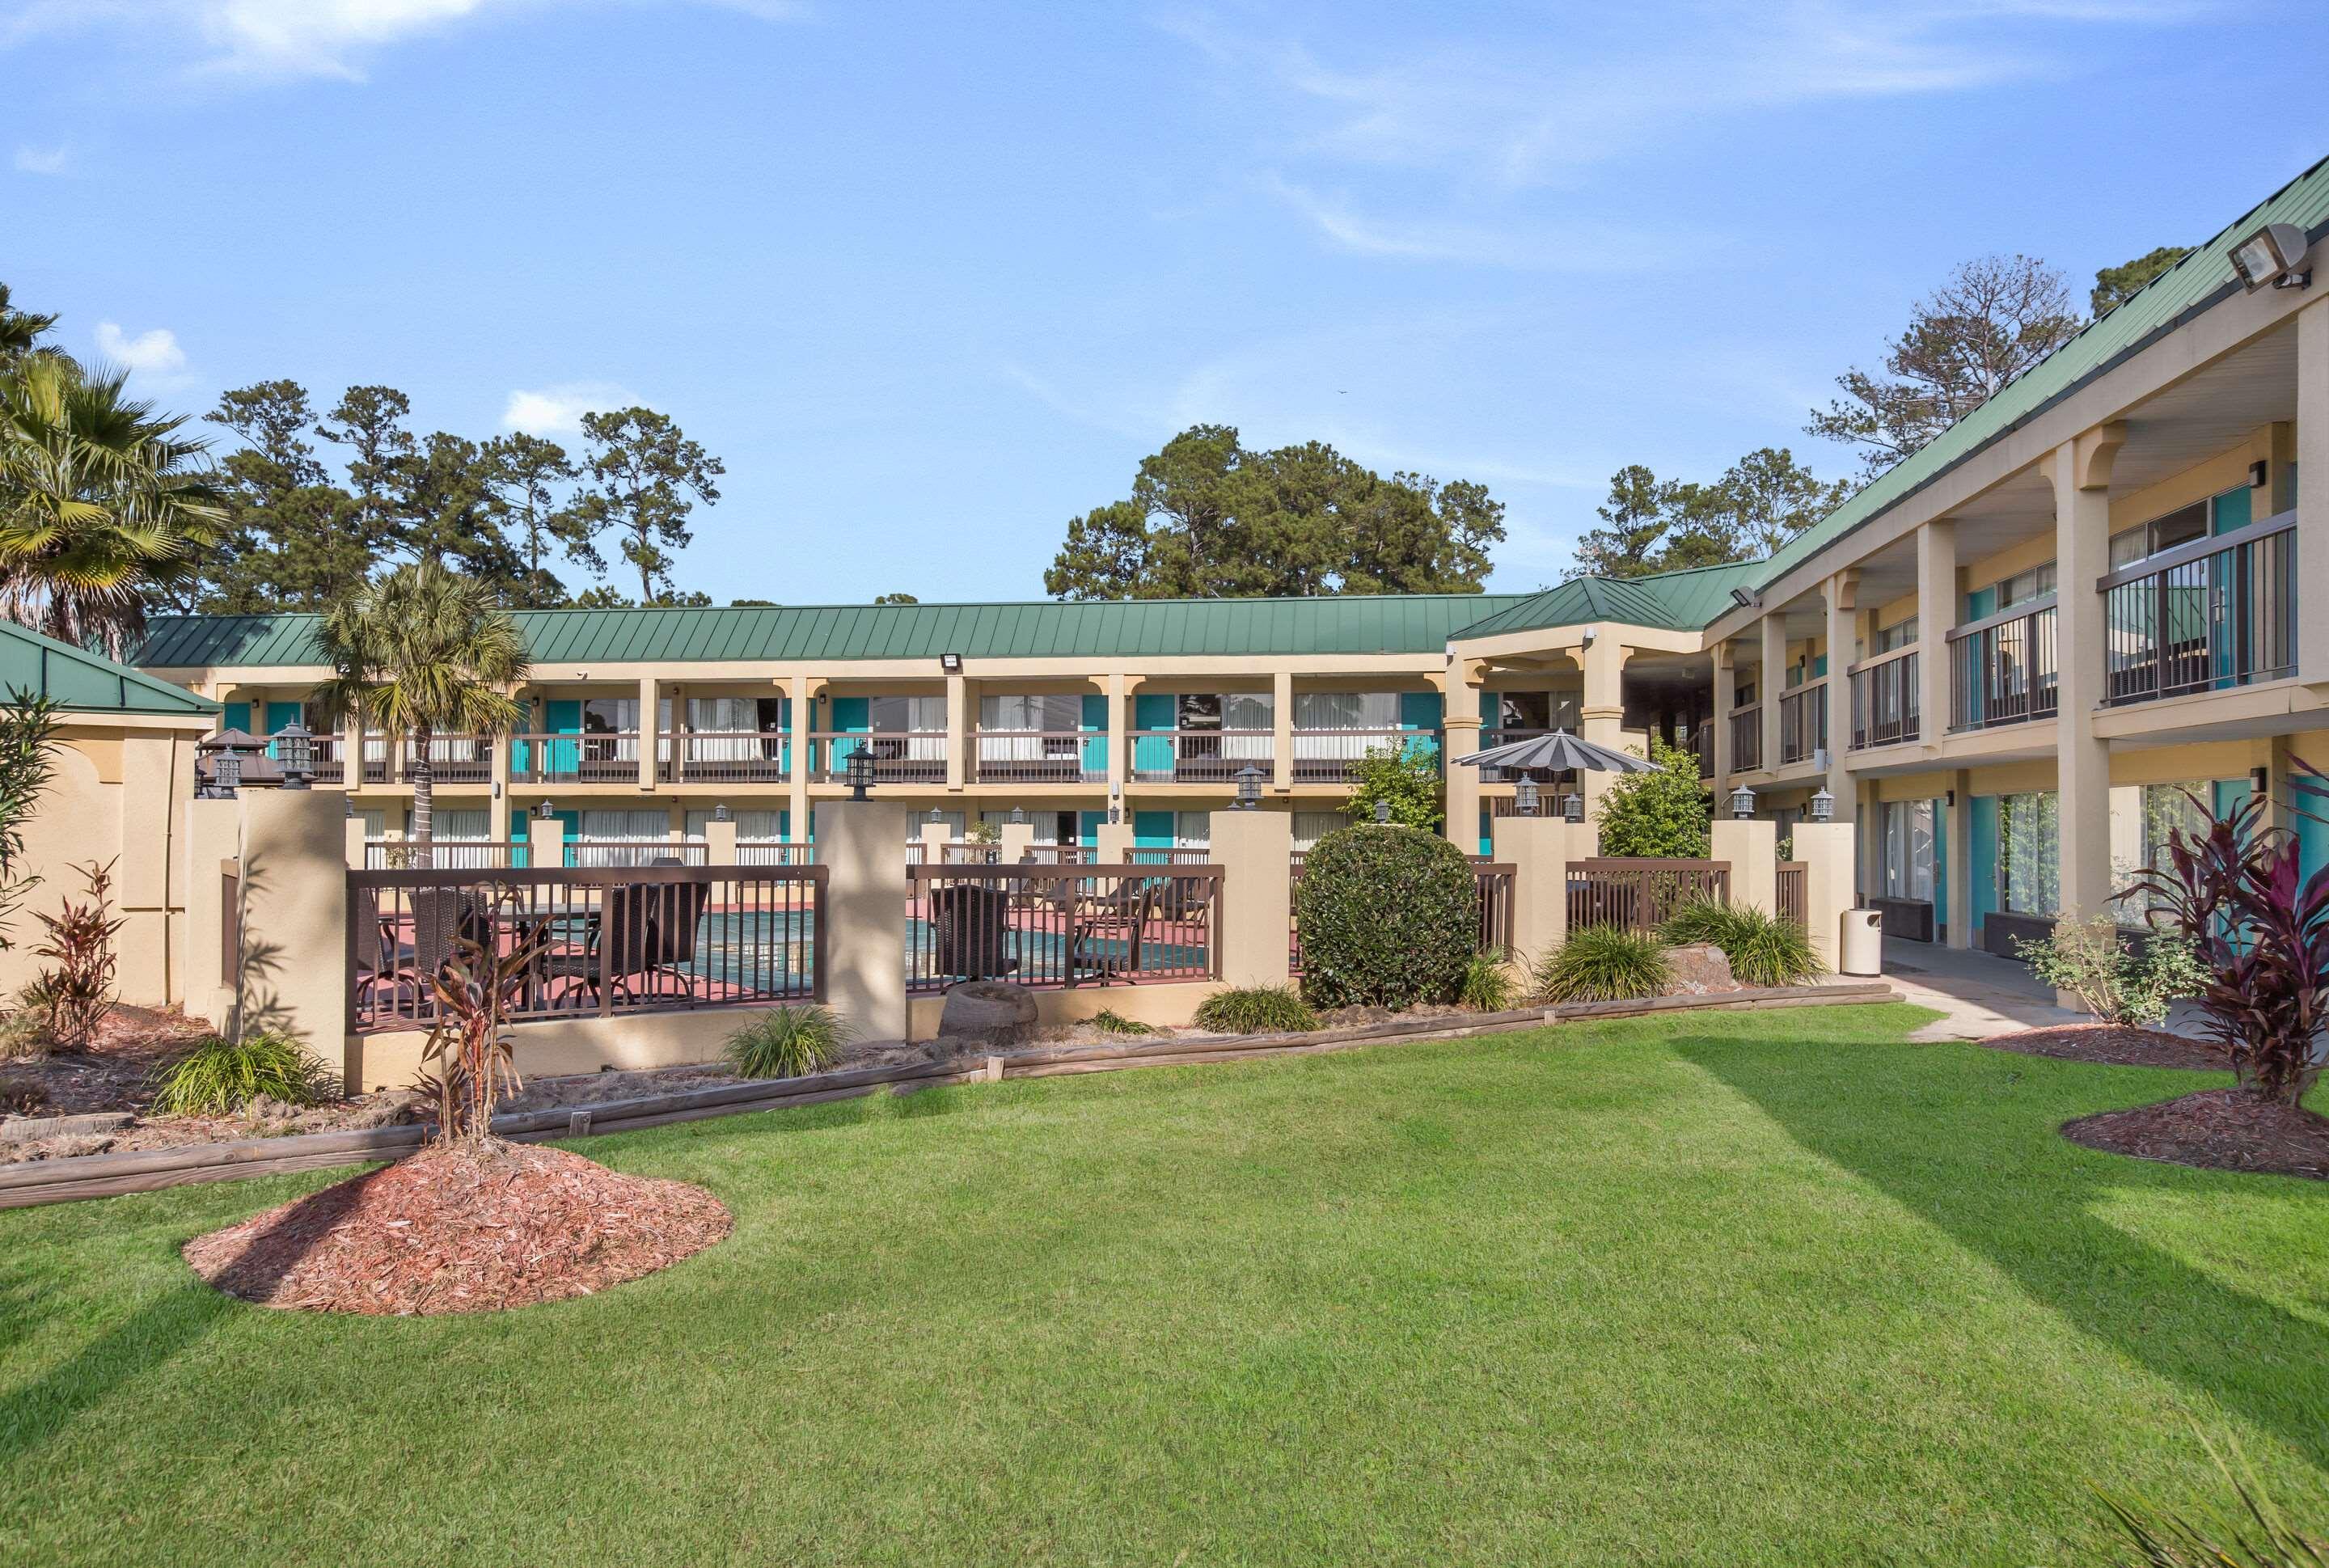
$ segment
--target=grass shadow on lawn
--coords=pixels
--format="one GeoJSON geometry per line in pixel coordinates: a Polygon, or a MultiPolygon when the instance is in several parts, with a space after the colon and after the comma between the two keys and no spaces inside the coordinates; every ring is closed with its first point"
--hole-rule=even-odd
{"type": "Polygon", "coordinates": [[[1963,1072],[1900,1072],[1892,1114],[1871,1115],[1869,1093],[1839,1100],[1823,1050],[1689,1037],[1674,1041],[1674,1051],[1754,1102],[1803,1149],[1862,1178],[2003,1270],[2031,1299],[2141,1365],[2283,1437],[2317,1466],[2329,1469],[2329,1413],[2305,1407],[2280,1370],[2329,1362],[2329,1328],[2236,1288],[2098,1218],[2095,1210],[2130,1189],[2175,1195],[2272,1192],[2293,1178],[2190,1171],[2082,1148],[2060,1137],[2064,1086],[2089,1073],[2156,1080],[2157,1094],[2096,1092],[2097,1110],[2189,1092],[2188,1073],[2017,1060],[1972,1045],[1862,1045],[1871,1078],[1884,1072],[1893,1052],[1979,1053],[1963,1072]]]}

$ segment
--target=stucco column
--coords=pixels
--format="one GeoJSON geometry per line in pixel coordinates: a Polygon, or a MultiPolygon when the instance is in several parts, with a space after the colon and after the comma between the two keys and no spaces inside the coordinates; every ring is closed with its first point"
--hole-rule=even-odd
{"type": "Polygon", "coordinates": [[[222,961],[222,937],[226,922],[225,867],[238,859],[241,852],[242,814],[240,798],[197,798],[187,801],[184,1009],[215,1027],[225,1027],[232,1009],[232,979],[222,961]]]}
{"type": "Polygon", "coordinates": [[[1571,824],[1558,817],[1501,817],[1492,822],[1493,859],[1515,866],[1512,940],[1514,957],[1533,959],[1559,946],[1566,938],[1567,870],[1570,864],[1593,856],[1597,832],[1591,824],[1571,824]]]}
{"type": "Polygon", "coordinates": [[[1919,688],[1922,740],[1937,743],[1947,732],[1950,701],[1948,646],[1945,637],[1957,619],[1957,556],[1955,522],[1950,519],[1936,519],[1922,525],[1918,535],[1918,585],[1919,688]]]}
{"type": "Polygon", "coordinates": [[[1776,608],[1759,621],[1759,649],[1761,663],[1757,680],[1760,760],[1760,770],[1768,772],[1778,767],[1780,730],[1778,703],[1784,688],[1787,660],[1787,636],[1784,614],[1776,608]]]}
{"type": "Polygon", "coordinates": [[[2056,449],[2049,460],[2055,497],[2058,605],[2056,656],[2060,674],[2057,753],[2058,805],[2061,912],[2085,918],[2107,912],[2110,885],[2109,748],[2094,732],[2095,711],[2104,693],[2105,660],[2104,600],[2095,584],[2108,571],[2108,452],[2098,451],[2098,431],[2056,449]]]}
{"type": "MultiPolygon", "coordinates": [[[[361,789],[364,779],[364,731],[362,717],[352,711],[344,718],[341,728],[341,742],[343,756],[343,789],[353,794],[361,789]]],[[[502,777],[506,775],[508,742],[504,740],[496,749],[496,761],[502,777]]]]}
{"type": "Polygon", "coordinates": [[[357,1040],[349,1033],[346,876],[344,802],[331,792],[268,789],[243,790],[240,941],[235,973],[229,978],[235,1002],[226,1032],[236,1038],[264,1029],[286,1034],[351,1084],[362,1084],[357,1040]]]}
{"type": "Polygon", "coordinates": [[[962,790],[971,771],[968,737],[973,727],[970,716],[975,697],[966,676],[950,674],[946,679],[946,787],[951,791],[962,790]]]}
{"type": "Polygon", "coordinates": [[[1947,813],[1946,837],[1947,924],[1946,945],[1955,948],[1969,948],[1973,941],[1973,910],[1974,906],[1972,798],[1968,772],[1961,770],[1949,774],[1949,796],[1945,798],[1942,808],[1947,813]]]}
{"type": "Polygon", "coordinates": [[[2299,582],[2315,582],[2317,590],[2297,595],[2297,656],[2300,678],[2309,683],[2329,683],[2329,592],[2317,590],[2329,565],[2329,297],[2312,301],[2297,313],[2297,414],[2294,447],[2304,477],[2295,499],[2297,516],[2295,570],[2299,582]]]}
{"type": "Polygon", "coordinates": [[[544,817],[530,812],[526,818],[526,837],[528,845],[528,868],[535,870],[563,869],[566,859],[566,823],[557,817],[544,817]]]}
{"type": "Polygon", "coordinates": [[[364,820],[359,816],[343,816],[343,829],[347,867],[353,870],[365,869],[367,844],[364,820]]]}
{"type": "Polygon", "coordinates": [[[738,833],[737,824],[733,819],[722,820],[715,817],[707,821],[704,826],[705,863],[713,865],[731,865],[737,864],[738,855],[737,845],[738,833]]]}
{"type": "Polygon", "coordinates": [[[1210,813],[1210,857],[1223,868],[1217,936],[1222,980],[1231,987],[1285,985],[1290,978],[1292,815],[1285,810],[1230,810],[1210,813]]]}
{"type": "Polygon", "coordinates": [[[1007,864],[1019,863],[1027,857],[1033,845],[1034,826],[1031,823],[1005,823],[1001,826],[998,845],[1001,862],[1007,864]]]}
{"type": "Polygon", "coordinates": [[[1842,915],[1855,904],[1855,828],[1852,823],[1834,821],[1825,823],[1800,822],[1793,830],[1795,860],[1806,864],[1806,921],[1809,940],[1822,965],[1831,972],[1837,968],[1842,915]]]}
{"type": "Polygon", "coordinates": [[[1272,713],[1273,716],[1272,786],[1278,792],[1288,791],[1292,786],[1294,709],[1293,675],[1289,670],[1273,673],[1272,713]]]}
{"type": "Polygon", "coordinates": [[[793,843],[808,843],[811,827],[808,780],[810,776],[811,741],[809,737],[814,725],[810,677],[797,674],[790,677],[788,695],[791,715],[790,764],[787,774],[788,836],[793,843]]]}
{"type": "MultiPolygon", "coordinates": [[[[1624,750],[1622,689],[1622,671],[1631,650],[1617,641],[1608,628],[1599,628],[1591,645],[1579,647],[1577,656],[1583,669],[1583,690],[1579,713],[1579,733],[1584,740],[1617,751],[1624,750]]],[[[1579,784],[1585,798],[1586,821],[1598,825],[1599,798],[1618,775],[1589,770],[1582,771],[1579,784]]]]}
{"type": "Polygon", "coordinates": [[[1730,902],[1735,905],[1777,914],[1777,823],[1765,819],[1738,819],[1719,817],[1711,823],[1711,859],[1729,864],[1730,902]]]}
{"type": "Polygon", "coordinates": [[[1457,764],[1478,751],[1481,727],[1481,672],[1477,661],[1453,660],[1444,678],[1445,704],[1443,716],[1446,818],[1444,835],[1466,854],[1477,854],[1479,837],[1480,783],[1478,769],[1457,764]]]}
{"type": "Polygon", "coordinates": [[[1712,783],[1718,797],[1728,788],[1730,774],[1735,770],[1730,719],[1736,697],[1736,675],[1731,645],[1727,638],[1712,647],[1713,677],[1712,715],[1710,721],[1712,731],[1712,783]]]}
{"type": "Polygon", "coordinates": [[[1127,812],[1124,820],[1114,822],[1101,821],[1096,831],[1095,858],[1098,864],[1115,865],[1131,863],[1135,833],[1127,812]]]}
{"type": "Polygon", "coordinates": [[[1844,764],[1852,722],[1850,684],[1844,671],[1856,659],[1856,572],[1844,571],[1828,580],[1824,593],[1827,669],[1827,724],[1825,741],[1830,758],[1824,783],[1834,800],[1834,822],[1850,823],[1857,818],[1857,789],[1844,764]]]}
{"type": "Polygon", "coordinates": [[[902,1040],[907,1029],[904,943],[906,892],[899,863],[906,836],[907,808],[900,802],[871,799],[821,801],[815,824],[817,863],[827,868],[825,930],[828,950],[822,958],[827,1002],[864,1040],[902,1040]]]}

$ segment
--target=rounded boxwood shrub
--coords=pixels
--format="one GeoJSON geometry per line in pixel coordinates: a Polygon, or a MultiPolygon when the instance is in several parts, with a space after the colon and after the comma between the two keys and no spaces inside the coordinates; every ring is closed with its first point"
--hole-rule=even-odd
{"type": "Polygon", "coordinates": [[[1315,1006],[1375,1006],[1393,1008],[1454,1001],[1461,993],[1478,939],[1477,892],[1472,865],[1455,845],[1436,835],[1412,827],[1363,824],[1327,835],[1307,853],[1296,902],[1303,965],[1302,995],[1315,1006]]]}

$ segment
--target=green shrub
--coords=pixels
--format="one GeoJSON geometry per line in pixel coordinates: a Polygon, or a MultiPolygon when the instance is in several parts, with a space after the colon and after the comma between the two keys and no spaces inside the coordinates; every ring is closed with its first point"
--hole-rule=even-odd
{"type": "Polygon", "coordinates": [[[1378,803],[1389,804],[1391,823],[1437,833],[1445,819],[1440,760],[1435,750],[1409,742],[1394,741],[1369,749],[1349,768],[1351,791],[1344,810],[1353,822],[1372,822],[1378,803]]]}
{"type": "Polygon", "coordinates": [[[157,1114],[220,1114],[241,1109],[261,1094],[293,1106],[310,1104],[335,1096],[338,1085],[328,1072],[297,1043],[272,1031],[259,1031],[233,1043],[217,1035],[205,1038],[182,1056],[159,1069],[151,1110],[157,1114]]]}
{"type": "Polygon", "coordinates": [[[2139,953],[2130,952],[2113,916],[2100,915],[2084,921],[2067,916],[2057,921],[2049,938],[2039,941],[2015,940],[2019,954],[2041,981],[2075,996],[2085,1009],[2104,1022],[2151,1027],[2163,1021],[2173,998],[2198,994],[2208,980],[2188,940],[2172,930],[2154,930],[2139,953]]]}
{"type": "Polygon", "coordinates": [[[731,1033],[726,1044],[724,1056],[740,1077],[753,1079],[781,1079],[807,1075],[831,1067],[852,1034],[838,1015],[824,1006],[809,1006],[773,1007],[731,1033]]]}
{"type": "MultiPolygon", "coordinates": [[[[15,1010],[0,1018],[0,1062],[35,1059],[47,1055],[54,1044],[48,1030],[46,1001],[36,994],[30,994],[21,998],[15,1010]]],[[[27,993],[35,993],[38,983],[26,987],[27,993]]]]}
{"type": "Polygon", "coordinates": [[[1545,999],[1557,1003],[1621,1000],[1661,995],[1672,982],[1672,970],[1664,945],[1655,938],[1607,926],[1593,926],[1573,931],[1562,945],[1543,956],[1534,969],[1533,988],[1545,999]]]}
{"type": "Polygon", "coordinates": [[[1776,987],[1799,985],[1817,976],[1823,969],[1802,926],[1752,907],[1730,905],[1703,897],[1684,904],[1661,923],[1657,935],[1669,946],[1711,945],[1723,950],[1734,978],[1748,986],[1776,987]]]}
{"type": "Polygon", "coordinates": [[[1328,834],[1308,852],[1297,892],[1297,909],[1302,952],[1304,997],[1315,1006],[1373,1006],[1395,1008],[1457,999],[1477,944],[1478,897],[1472,865],[1450,842],[1419,828],[1363,824],[1328,834]]]}
{"type": "Polygon", "coordinates": [[[1457,1002],[1467,1010],[1487,1013],[1506,1011],[1517,1006],[1523,988],[1504,949],[1475,952],[1466,970],[1457,1002]]]}
{"type": "Polygon", "coordinates": [[[1710,851],[1710,808],[1694,752],[1650,738],[1650,771],[1619,776],[1604,791],[1598,811],[1599,851],[1604,856],[1703,858],[1710,851]]]}
{"type": "Polygon", "coordinates": [[[1133,1036],[1149,1035],[1155,1032],[1152,1025],[1126,1018],[1111,1008],[1102,1008],[1091,1020],[1094,1026],[1103,1034],[1133,1036]]]}
{"type": "Polygon", "coordinates": [[[1303,1032],[1319,1028],[1318,1017],[1290,986],[1259,986],[1227,989],[1206,998],[1196,1009],[1193,1020],[1197,1027],[1209,1033],[1240,1034],[1303,1032]]]}

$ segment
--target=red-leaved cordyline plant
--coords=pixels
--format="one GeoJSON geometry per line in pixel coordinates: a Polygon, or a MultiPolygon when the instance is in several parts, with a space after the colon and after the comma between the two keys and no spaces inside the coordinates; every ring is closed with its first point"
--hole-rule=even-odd
{"type": "Polygon", "coordinates": [[[114,861],[77,866],[87,886],[87,902],[64,902],[58,915],[36,914],[47,935],[34,953],[56,962],[38,972],[30,994],[47,1009],[49,1034],[56,1044],[69,1050],[87,1049],[113,1002],[117,957],[113,939],[126,921],[112,912],[110,894],[114,861]]]}
{"type": "MultiPolygon", "coordinates": [[[[2242,1086],[2270,1100],[2295,1105],[2321,1073],[2322,1029],[2329,1021],[2329,867],[2304,878],[2296,835],[2268,823],[2270,798],[2260,791],[2199,835],[2178,828],[2168,838],[2168,864],[2143,868],[2121,899],[2147,893],[2154,902],[2153,922],[2164,917],[2187,937],[2208,977],[2198,997],[2213,1039],[2227,1053],[2242,1086]]],[[[2329,774],[2293,758],[2295,790],[2317,799],[2329,796],[2329,774]]]]}
{"type": "Polygon", "coordinates": [[[496,954],[477,941],[465,939],[456,942],[452,955],[429,978],[438,1014],[423,1057],[429,1067],[419,1076],[421,1086],[434,1092],[438,1103],[438,1144],[445,1147],[482,1145],[490,1139],[490,1122],[502,1093],[523,1089],[504,1022],[504,997],[521,985],[542,948],[538,940],[521,941],[506,953],[496,954]]]}

